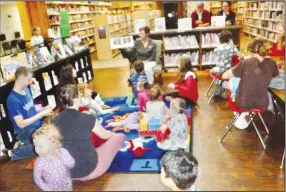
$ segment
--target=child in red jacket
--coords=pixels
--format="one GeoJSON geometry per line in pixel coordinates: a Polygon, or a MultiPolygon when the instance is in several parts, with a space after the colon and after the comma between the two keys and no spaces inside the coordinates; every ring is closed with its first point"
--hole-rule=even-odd
{"type": "Polygon", "coordinates": [[[170,88],[175,89],[178,91],[165,94],[164,97],[165,100],[170,101],[172,97],[173,98],[174,98],[178,97],[186,101],[187,106],[191,106],[191,107],[195,106],[198,98],[198,90],[197,79],[196,75],[192,70],[192,65],[190,59],[191,58],[185,58],[185,57],[180,59],[179,66],[180,75],[178,81],[174,83],[171,83],[167,86],[170,88]]]}

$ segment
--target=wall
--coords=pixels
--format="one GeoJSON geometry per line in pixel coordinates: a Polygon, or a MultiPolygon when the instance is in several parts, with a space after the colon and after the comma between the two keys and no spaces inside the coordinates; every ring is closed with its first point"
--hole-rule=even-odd
{"type": "Polygon", "coordinates": [[[0,32],[1,34],[4,33],[7,41],[10,41],[14,39],[14,32],[20,32],[21,36],[22,39],[23,37],[23,33],[22,26],[18,10],[17,6],[15,2],[1,2],[0,7],[0,16],[1,21],[0,32]],[[7,17],[10,15],[12,17],[7,17]]]}
{"type": "MultiPolygon", "coordinates": [[[[188,10],[187,8],[188,12],[187,16],[190,17],[191,14],[197,7],[196,3],[200,1],[188,1],[187,4],[188,10]]],[[[209,12],[210,10],[210,2],[208,1],[202,1],[204,4],[204,9],[208,10],[209,12]]]]}

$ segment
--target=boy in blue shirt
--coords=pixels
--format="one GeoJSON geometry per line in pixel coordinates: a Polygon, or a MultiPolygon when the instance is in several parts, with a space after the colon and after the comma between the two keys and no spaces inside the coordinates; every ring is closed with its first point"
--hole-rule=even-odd
{"type": "Polygon", "coordinates": [[[33,77],[32,72],[28,68],[24,67],[19,67],[15,74],[15,82],[13,90],[10,93],[7,100],[7,105],[9,113],[9,117],[12,122],[14,130],[17,134],[18,138],[23,144],[18,147],[12,151],[11,158],[12,161],[30,157],[34,156],[33,145],[31,141],[31,137],[32,133],[42,125],[42,118],[51,114],[52,110],[51,106],[47,106],[38,112],[35,107],[31,93],[28,87],[33,77]]]}

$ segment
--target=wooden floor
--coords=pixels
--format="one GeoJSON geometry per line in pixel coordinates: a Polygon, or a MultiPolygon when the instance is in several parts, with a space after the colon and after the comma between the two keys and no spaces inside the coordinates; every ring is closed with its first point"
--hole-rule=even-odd
{"type": "MultiPolygon", "coordinates": [[[[198,102],[201,110],[194,113],[193,133],[193,152],[199,162],[200,171],[196,184],[201,190],[245,190],[250,191],[254,190],[259,191],[269,190],[274,191],[284,191],[285,172],[279,168],[281,161],[284,145],[284,124],[280,119],[269,114],[265,114],[271,134],[267,137],[265,131],[260,129],[267,144],[267,150],[263,149],[257,136],[252,127],[250,127],[246,130],[239,130],[235,128],[229,133],[222,144],[217,141],[225,130],[226,126],[234,116],[229,110],[225,101],[217,100],[211,104],[207,104],[207,99],[204,94],[210,82],[207,71],[198,72],[199,78],[199,91],[200,97],[198,102]]],[[[73,186],[75,190],[91,191],[98,190],[104,190],[115,191],[119,190],[130,191],[138,190],[142,191],[149,190],[168,190],[160,182],[158,174],[107,174],[95,180],[87,182],[74,182],[73,186]]],[[[127,86],[127,80],[129,72],[128,68],[113,68],[111,69],[97,69],[94,71],[95,75],[95,79],[93,83],[93,89],[101,93],[104,97],[130,95],[132,91],[127,86]]],[[[39,190],[33,183],[32,172],[24,170],[24,166],[30,161],[28,159],[16,162],[9,162],[0,164],[0,190],[24,190],[26,191],[39,190]]],[[[166,77],[164,80],[165,86],[174,79],[174,77],[166,77]]],[[[257,124],[261,127],[261,123],[257,124]]]]}

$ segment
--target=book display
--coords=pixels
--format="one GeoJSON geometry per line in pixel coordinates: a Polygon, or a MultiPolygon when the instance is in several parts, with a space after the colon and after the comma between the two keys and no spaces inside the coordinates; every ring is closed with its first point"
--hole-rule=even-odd
{"type": "Polygon", "coordinates": [[[193,35],[184,36],[178,35],[180,36],[170,37],[165,37],[164,40],[165,50],[172,50],[189,49],[198,49],[199,47],[196,37],[193,35]]]}
{"type": "Polygon", "coordinates": [[[284,4],[283,2],[267,1],[263,1],[259,2],[247,2],[246,5],[244,16],[244,27],[243,32],[251,36],[258,37],[262,38],[273,43],[277,42],[278,38],[278,28],[282,21],[282,19],[285,13],[284,12],[284,4]]]}
{"type": "Polygon", "coordinates": [[[176,67],[177,67],[178,62],[180,58],[184,56],[185,57],[189,57],[191,61],[193,66],[197,66],[199,62],[199,52],[197,51],[193,52],[177,53],[168,54],[164,54],[164,66],[169,68],[176,67]]]}
{"type": "MultiPolygon", "coordinates": [[[[88,83],[94,78],[90,53],[89,49],[83,49],[82,51],[76,52],[72,55],[59,60],[53,62],[35,66],[32,68],[34,75],[34,77],[31,82],[30,88],[33,98],[41,103],[45,105],[50,104],[54,106],[58,104],[57,101],[52,98],[56,93],[58,84],[58,79],[61,67],[68,62],[72,64],[75,68],[75,62],[80,63],[78,67],[79,68],[77,74],[78,78],[83,78],[84,82],[88,83]]],[[[6,116],[0,115],[1,117],[0,123],[2,131],[1,131],[4,143],[6,148],[10,150],[13,146],[15,141],[15,136],[10,119],[6,116]],[[11,135],[12,140],[10,140],[7,134],[7,130],[11,135]],[[5,135],[2,134],[5,132],[5,135]]],[[[8,82],[6,79],[5,82],[0,85],[0,103],[4,106],[2,110],[6,115],[8,113],[7,108],[7,102],[6,100],[10,92],[13,88],[14,83],[11,77],[8,82]]],[[[13,69],[8,68],[11,72],[15,71],[16,67],[13,67],[13,69]]],[[[27,59],[24,53],[23,58],[27,59]]],[[[1,64],[2,67],[2,61],[1,64]]]]}

